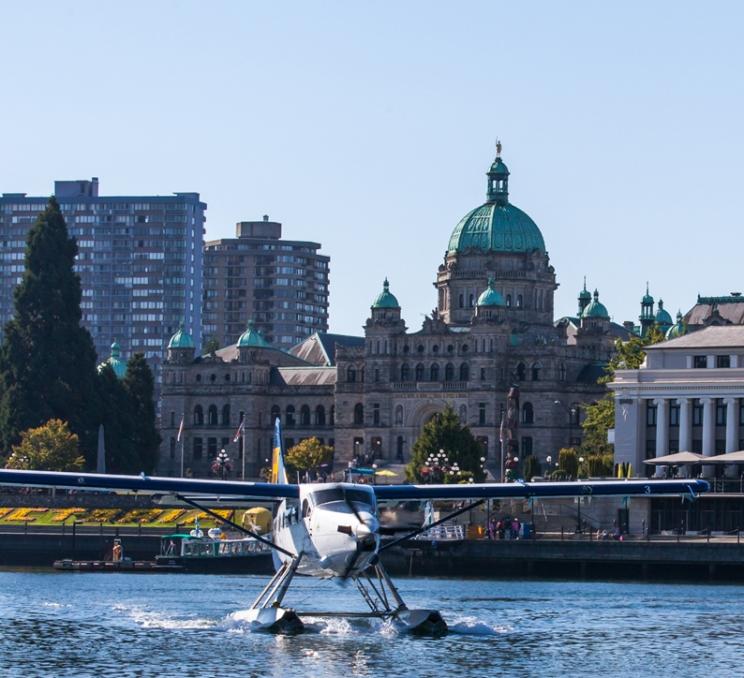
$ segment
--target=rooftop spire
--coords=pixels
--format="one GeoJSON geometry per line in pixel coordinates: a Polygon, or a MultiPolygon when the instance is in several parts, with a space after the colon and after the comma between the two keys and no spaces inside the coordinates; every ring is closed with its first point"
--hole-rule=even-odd
{"type": "Polygon", "coordinates": [[[502,145],[500,140],[496,141],[496,157],[487,174],[488,178],[488,184],[487,197],[489,202],[494,202],[500,206],[506,206],[508,203],[508,183],[509,171],[507,167],[503,162],[501,158],[502,145]]]}
{"type": "Polygon", "coordinates": [[[500,158],[501,156],[502,148],[502,144],[499,138],[496,141],[496,158],[500,158]]]}

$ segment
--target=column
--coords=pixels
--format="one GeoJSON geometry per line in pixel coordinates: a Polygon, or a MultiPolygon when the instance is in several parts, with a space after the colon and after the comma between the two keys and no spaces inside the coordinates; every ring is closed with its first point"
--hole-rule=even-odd
{"type": "Polygon", "coordinates": [[[688,398],[679,398],[679,451],[690,452],[692,446],[691,413],[692,401],[688,398]]]}
{"type": "MultiPolygon", "coordinates": [[[[702,451],[703,455],[707,457],[715,455],[715,400],[712,398],[702,398],[701,402],[703,406],[703,428],[702,451]]],[[[713,465],[703,465],[703,474],[706,478],[714,476],[714,469],[713,465]]]]}
{"type": "MultiPolygon", "coordinates": [[[[738,416],[737,399],[733,397],[729,397],[725,399],[726,409],[726,444],[725,453],[733,452],[738,450],[738,416]]],[[[724,466],[725,476],[732,478],[737,478],[737,466],[732,464],[724,466]]]]}
{"type": "MultiPolygon", "coordinates": [[[[655,399],[654,403],[657,409],[656,414],[656,446],[655,457],[661,457],[667,455],[668,451],[668,427],[669,423],[668,402],[666,399],[655,399]]],[[[656,477],[663,477],[666,471],[666,467],[657,465],[655,473],[656,477]]]]}

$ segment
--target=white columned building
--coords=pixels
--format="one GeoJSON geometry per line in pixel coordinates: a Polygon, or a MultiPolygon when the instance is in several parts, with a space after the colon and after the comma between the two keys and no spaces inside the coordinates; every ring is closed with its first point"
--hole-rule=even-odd
{"type": "MultiPolygon", "coordinates": [[[[648,347],[645,363],[638,370],[617,370],[613,384],[609,384],[615,395],[615,462],[630,463],[636,476],[650,476],[655,470],[643,460],[680,451],[688,451],[710,456],[744,449],[744,325],[710,327],[648,347]]],[[[714,465],[703,465],[702,472],[706,477],[714,474],[714,465]]],[[[663,474],[666,469],[657,469],[657,473],[663,474]]]]}

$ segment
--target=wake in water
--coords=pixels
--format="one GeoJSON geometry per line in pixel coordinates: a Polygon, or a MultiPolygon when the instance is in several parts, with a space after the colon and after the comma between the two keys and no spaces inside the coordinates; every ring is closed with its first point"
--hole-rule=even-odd
{"type": "Polygon", "coordinates": [[[117,604],[112,607],[123,616],[129,619],[142,628],[151,629],[181,630],[190,629],[207,629],[216,627],[218,623],[213,620],[202,618],[192,618],[180,619],[168,616],[159,612],[149,611],[137,606],[130,606],[122,604],[117,604]]]}

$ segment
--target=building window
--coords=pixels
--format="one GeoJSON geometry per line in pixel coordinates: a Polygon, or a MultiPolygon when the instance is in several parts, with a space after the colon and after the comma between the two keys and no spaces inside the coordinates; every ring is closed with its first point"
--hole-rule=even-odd
{"type": "Polygon", "coordinates": [[[507,294],[506,297],[506,305],[507,307],[511,307],[512,305],[512,298],[510,294],[507,294]]]}
{"type": "Polygon", "coordinates": [[[208,407],[208,422],[207,422],[209,426],[218,426],[218,413],[216,405],[213,404],[208,407]]]}
{"type": "Polygon", "coordinates": [[[526,378],[526,366],[522,363],[518,363],[516,370],[516,377],[518,381],[524,381],[526,378]]]}
{"type": "Polygon", "coordinates": [[[466,363],[462,363],[459,370],[460,376],[460,381],[469,381],[469,365],[466,363]]]}
{"type": "Polygon", "coordinates": [[[403,409],[402,405],[397,405],[395,409],[395,424],[398,425],[402,425],[403,423],[403,409]]]}
{"type": "Polygon", "coordinates": [[[435,363],[431,365],[430,370],[430,381],[438,381],[439,379],[439,364],[435,363]]]}
{"type": "Polygon", "coordinates": [[[170,413],[170,426],[171,428],[175,427],[175,413],[176,412],[172,411],[170,413]]]}
{"type": "Polygon", "coordinates": [[[321,404],[316,407],[316,412],[315,416],[316,420],[316,425],[321,426],[325,426],[326,422],[325,409],[321,404]]]}
{"type": "Polygon", "coordinates": [[[718,398],[715,402],[716,402],[715,408],[716,426],[725,426],[727,418],[727,410],[726,403],[718,398]]]}
{"type": "Polygon", "coordinates": [[[294,426],[296,422],[295,417],[295,410],[294,406],[290,405],[286,407],[285,418],[285,422],[287,426],[294,426]]]}
{"type": "Polygon", "coordinates": [[[424,380],[424,365],[420,363],[416,365],[415,370],[415,381],[419,382],[424,380]]]}
{"type": "Polygon", "coordinates": [[[692,407],[692,426],[703,426],[703,406],[699,399],[694,399],[692,407]]]}
{"type": "Polygon", "coordinates": [[[199,405],[195,405],[193,413],[193,422],[194,426],[203,426],[204,422],[203,408],[199,405]]]}
{"type": "Polygon", "coordinates": [[[310,409],[308,405],[302,405],[300,412],[300,426],[310,426],[311,424],[310,409]]]}
{"type": "Polygon", "coordinates": [[[335,423],[335,406],[331,406],[329,412],[329,425],[333,426],[335,423]]]}
{"type": "Polygon", "coordinates": [[[707,356],[703,355],[697,355],[693,357],[693,368],[699,369],[707,367],[707,356]]]}
{"type": "Polygon", "coordinates": [[[566,367],[564,363],[559,364],[558,372],[558,376],[560,381],[565,381],[566,379],[566,374],[567,372],[566,367]]]}
{"type": "Polygon", "coordinates": [[[209,437],[207,440],[207,450],[208,458],[211,459],[215,458],[217,454],[217,438],[213,437],[209,437]]]}
{"type": "Polygon", "coordinates": [[[445,381],[452,381],[454,378],[454,365],[451,363],[447,363],[445,367],[445,381]]]}
{"type": "Polygon", "coordinates": [[[198,437],[193,439],[193,451],[192,455],[194,460],[201,460],[203,453],[203,443],[202,438],[198,437]]]}
{"type": "Polygon", "coordinates": [[[274,426],[277,419],[280,419],[280,410],[279,406],[275,405],[271,407],[270,420],[270,426],[274,426]]]}
{"type": "Polygon", "coordinates": [[[481,367],[480,370],[480,379],[481,381],[485,381],[486,379],[486,368],[481,367]]]}
{"type": "Polygon", "coordinates": [[[403,382],[408,381],[410,377],[410,369],[408,364],[404,363],[401,367],[400,374],[400,380],[403,382]]]}
{"type": "Polygon", "coordinates": [[[680,406],[678,403],[672,402],[669,408],[669,427],[678,427],[679,425],[680,406]]]}
{"type": "Polygon", "coordinates": [[[522,437],[521,442],[521,451],[523,459],[532,454],[533,450],[533,441],[532,437],[522,437]]]}
{"type": "Polygon", "coordinates": [[[530,425],[534,423],[534,412],[532,404],[529,402],[525,402],[522,406],[522,424],[530,425]]]}
{"type": "Polygon", "coordinates": [[[355,383],[356,381],[356,368],[352,366],[350,366],[347,370],[347,382],[351,383],[355,383]]]}
{"type": "Polygon", "coordinates": [[[225,404],[222,409],[222,426],[230,426],[230,404],[225,404]]]}
{"type": "Polygon", "coordinates": [[[532,381],[539,381],[539,380],[541,365],[540,363],[536,363],[532,365],[531,372],[531,377],[532,381]]]}
{"type": "Polygon", "coordinates": [[[486,403],[478,403],[479,412],[478,423],[482,426],[486,424],[486,403]]]}
{"type": "Polygon", "coordinates": [[[396,457],[397,461],[402,462],[404,461],[404,440],[402,436],[398,436],[396,442],[396,457]]]}
{"type": "Polygon", "coordinates": [[[522,308],[523,304],[523,298],[521,294],[518,294],[516,300],[516,304],[517,308],[522,308]]]}
{"type": "Polygon", "coordinates": [[[646,425],[649,427],[655,427],[657,424],[657,406],[649,402],[646,409],[646,425]]]}
{"type": "Polygon", "coordinates": [[[355,425],[363,425],[364,421],[364,412],[362,403],[357,403],[354,408],[353,421],[355,425]]]}
{"type": "Polygon", "coordinates": [[[371,441],[372,460],[382,458],[382,437],[373,437],[371,441]]]}
{"type": "Polygon", "coordinates": [[[373,404],[373,425],[378,426],[380,425],[380,406],[378,403],[374,403],[376,404],[373,404]]]}
{"type": "Polygon", "coordinates": [[[171,460],[175,459],[176,445],[176,440],[173,436],[170,439],[170,458],[171,460]]]}
{"type": "Polygon", "coordinates": [[[716,368],[730,368],[730,355],[720,355],[716,357],[716,368]]]}

